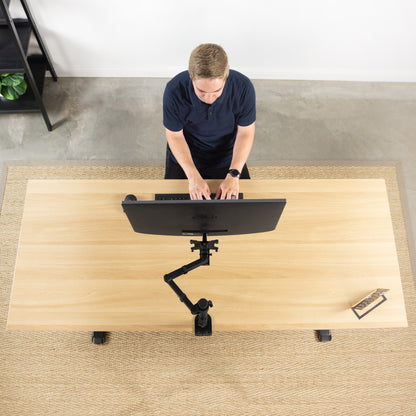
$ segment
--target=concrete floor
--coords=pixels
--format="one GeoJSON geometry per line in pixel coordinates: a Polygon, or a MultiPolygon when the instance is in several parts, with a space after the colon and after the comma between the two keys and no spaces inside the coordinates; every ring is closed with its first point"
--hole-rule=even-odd
{"type": "MultiPolygon", "coordinates": [[[[256,164],[274,163],[281,161],[377,161],[400,162],[403,179],[402,193],[409,203],[406,207],[409,243],[414,263],[415,256],[416,216],[416,127],[415,123],[416,107],[416,83],[387,83],[253,80],[257,96],[256,140],[249,161],[256,164]]],[[[17,114],[0,116],[0,162],[15,160],[32,162],[55,160],[110,160],[149,165],[163,165],[165,153],[165,141],[162,123],[162,95],[167,79],[149,78],[60,78],[56,84],[48,77],[45,84],[44,99],[51,120],[56,126],[53,132],[48,132],[40,114],[17,114]]]]}

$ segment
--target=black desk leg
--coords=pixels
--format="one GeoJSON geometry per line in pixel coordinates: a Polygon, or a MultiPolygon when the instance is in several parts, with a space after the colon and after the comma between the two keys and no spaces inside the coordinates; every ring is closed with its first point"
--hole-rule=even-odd
{"type": "Polygon", "coordinates": [[[92,343],[95,344],[104,344],[106,340],[106,332],[98,331],[94,331],[92,335],[92,343]]]}
{"type": "Polygon", "coordinates": [[[328,342],[332,340],[331,330],[316,330],[319,342],[328,342]]]}

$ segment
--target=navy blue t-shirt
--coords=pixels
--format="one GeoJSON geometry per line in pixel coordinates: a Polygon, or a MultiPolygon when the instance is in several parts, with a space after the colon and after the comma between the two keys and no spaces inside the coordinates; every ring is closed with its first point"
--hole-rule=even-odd
{"type": "MultiPolygon", "coordinates": [[[[227,167],[231,162],[234,144],[238,126],[247,126],[256,121],[255,91],[251,81],[244,75],[231,69],[221,95],[213,104],[207,104],[200,100],[195,93],[188,71],[182,72],[169,81],[165,89],[163,100],[163,124],[168,130],[175,131],[183,130],[184,135],[191,152],[193,160],[197,168],[205,168],[209,167],[216,168],[227,167]]],[[[172,154],[171,158],[175,160],[172,154]]]]}

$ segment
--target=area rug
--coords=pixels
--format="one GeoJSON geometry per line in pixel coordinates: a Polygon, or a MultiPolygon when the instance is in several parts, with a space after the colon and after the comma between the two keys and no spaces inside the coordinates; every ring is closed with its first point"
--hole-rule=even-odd
{"type": "Polygon", "coordinates": [[[399,191],[396,168],[392,166],[280,166],[250,168],[254,179],[275,178],[290,179],[303,178],[385,178],[387,186],[409,323],[409,328],[350,330],[334,330],[332,342],[319,343],[311,330],[285,331],[219,332],[210,337],[196,337],[190,332],[111,332],[105,345],[92,345],[89,334],[84,332],[20,331],[6,331],[7,315],[27,179],[162,179],[164,169],[156,167],[113,166],[11,166],[7,169],[0,224],[0,416],[36,416],[64,416],[190,415],[294,415],[298,416],[329,415],[351,416],[416,415],[416,299],[399,191]]]}

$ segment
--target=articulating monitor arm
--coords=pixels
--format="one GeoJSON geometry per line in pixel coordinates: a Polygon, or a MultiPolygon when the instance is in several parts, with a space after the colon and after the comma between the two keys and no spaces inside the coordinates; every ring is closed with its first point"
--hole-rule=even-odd
{"type": "Polygon", "coordinates": [[[208,311],[213,305],[211,301],[204,298],[202,298],[195,304],[192,303],[186,295],[173,280],[174,279],[202,265],[209,265],[210,249],[218,251],[218,248],[214,245],[218,243],[218,240],[208,241],[206,233],[203,233],[203,240],[201,241],[191,240],[190,242],[195,245],[191,249],[191,251],[198,250],[200,251],[200,258],[164,276],[164,281],[170,286],[180,299],[180,301],[184,303],[195,317],[195,335],[201,336],[204,335],[212,335],[212,321],[208,311]]]}

